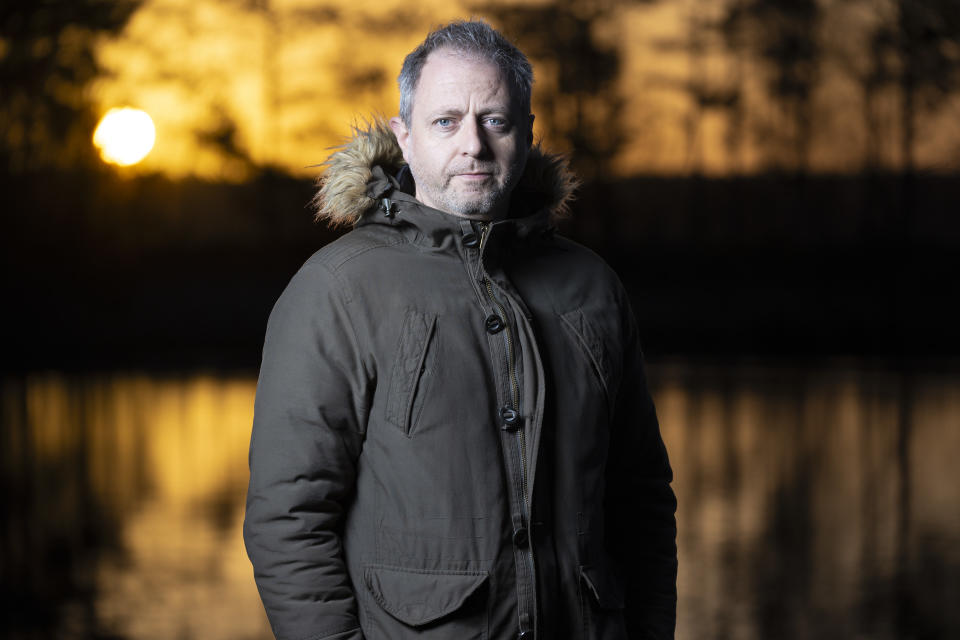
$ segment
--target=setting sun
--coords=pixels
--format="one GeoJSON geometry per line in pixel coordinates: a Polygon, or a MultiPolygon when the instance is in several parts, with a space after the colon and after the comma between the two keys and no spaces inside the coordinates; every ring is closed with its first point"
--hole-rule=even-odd
{"type": "Polygon", "coordinates": [[[156,136],[155,126],[149,115],[142,110],[127,107],[110,109],[100,121],[93,135],[93,143],[98,148],[104,161],[122,166],[129,166],[139,162],[152,150],[156,136]]]}

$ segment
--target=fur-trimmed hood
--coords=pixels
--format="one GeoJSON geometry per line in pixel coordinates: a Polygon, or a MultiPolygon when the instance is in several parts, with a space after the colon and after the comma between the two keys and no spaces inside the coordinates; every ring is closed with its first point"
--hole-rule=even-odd
{"type": "MultiPolygon", "coordinates": [[[[394,175],[405,165],[400,148],[387,122],[376,118],[373,122],[353,127],[353,135],[345,144],[335,149],[323,164],[325,171],[317,180],[318,190],[311,203],[316,211],[316,220],[325,222],[331,226],[354,226],[367,210],[376,205],[376,199],[369,194],[368,186],[375,166],[379,166],[389,175],[394,175]]],[[[579,182],[569,168],[566,158],[562,155],[545,153],[538,143],[531,148],[523,175],[514,192],[524,194],[524,201],[534,203],[532,211],[546,209],[553,221],[569,214],[569,206],[579,182]]]]}

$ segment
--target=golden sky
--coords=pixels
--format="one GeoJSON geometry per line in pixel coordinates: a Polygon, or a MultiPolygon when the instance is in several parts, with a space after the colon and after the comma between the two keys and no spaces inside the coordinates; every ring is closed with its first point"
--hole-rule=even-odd
{"type": "MultiPolygon", "coordinates": [[[[394,81],[403,58],[433,25],[472,15],[463,5],[447,0],[425,0],[414,7],[406,0],[331,0],[321,5],[304,0],[146,0],[121,33],[99,46],[99,61],[108,72],[93,86],[93,97],[100,110],[129,105],[148,111],[157,126],[156,146],[136,170],[234,180],[247,176],[252,165],[274,165],[299,175],[314,175],[330,147],[342,143],[351,122],[375,114],[394,115],[398,96],[394,81]]],[[[789,168],[796,155],[791,147],[778,148],[771,140],[795,136],[798,119],[763,94],[768,71],[759,61],[723,47],[716,37],[704,37],[692,48],[694,26],[724,13],[728,0],[665,0],[620,7],[593,24],[595,39],[617,45],[623,54],[618,87],[608,98],[624,100],[618,123],[625,144],[608,165],[615,174],[687,174],[695,170],[710,175],[749,173],[773,167],[789,168]],[[695,103],[688,88],[696,83],[716,92],[739,90],[739,127],[730,109],[695,103]]],[[[805,164],[814,171],[856,171],[863,167],[870,138],[881,165],[897,165],[897,95],[875,96],[876,132],[864,125],[864,94],[841,61],[855,60],[876,9],[891,0],[827,1],[817,32],[827,54],[805,112],[813,124],[806,135],[805,164]]],[[[914,149],[919,167],[957,169],[960,149],[960,97],[953,95],[922,120],[914,149]]],[[[550,60],[533,60],[537,78],[533,110],[537,111],[537,90],[555,86],[556,65],[550,60]]],[[[546,139],[545,144],[565,150],[565,141],[546,139]]]]}

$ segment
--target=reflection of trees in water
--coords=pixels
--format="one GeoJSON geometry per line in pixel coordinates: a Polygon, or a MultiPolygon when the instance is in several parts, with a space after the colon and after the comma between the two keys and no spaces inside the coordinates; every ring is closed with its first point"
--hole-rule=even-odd
{"type": "Polygon", "coordinates": [[[246,476],[245,464],[253,397],[253,381],[247,377],[95,375],[40,374],[5,378],[0,385],[2,430],[0,434],[0,573],[0,594],[5,604],[0,626],[11,638],[267,637],[249,566],[240,546],[240,522],[246,476]]]}
{"type": "MultiPolygon", "coordinates": [[[[909,394],[902,395],[899,373],[835,366],[825,369],[727,365],[651,365],[650,378],[676,477],[680,555],[680,638],[953,638],[960,632],[960,615],[953,604],[960,589],[960,525],[955,508],[960,498],[955,462],[960,454],[960,403],[960,376],[914,372],[909,394]],[[910,423],[908,444],[901,441],[903,421],[910,423]]],[[[6,619],[0,621],[13,638],[76,637],[269,637],[239,538],[254,380],[251,376],[49,375],[3,380],[0,449],[0,567],[6,619]]]]}
{"type": "MultiPolygon", "coordinates": [[[[14,637],[57,637],[64,625],[80,630],[93,628],[95,617],[94,605],[97,589],[91,567],[101,553],[117,550],[120,513],[108,507],[97,493],[88,431],[77,427],[86,406],[97,401],[94,397],[74,392],[47,394],[35,378],[7,378],[2,381],[0,411],[0,518],[4,525],[0,531],[0,598],[4,603],[4,619],[0,619],[0,626],[14,637]],[[41,427],[32,418],[39,411],[49,417],[49,423],[41,427]]],[[[143,489],[143,475],[127,476],[113,497],[143,489]]]]}
{"type": "Polygon", "coordinates": [[[959,413],[956,375],[932,375],[911,371],[911,391],[903,395],[900,372],[845,369],[813,370],[717,366],[692,368],[657,367],[651,371],[661,422],[676,474],[681,564],[679,637],[781,638],[836,637],[906,638],[910,637],[953,638],[960,629],[960,616],[952,605],[960,586],[960,557],[956,547],[960,531],[955,505],[959,498],[954,460],[960,451],[960,431],[949,432],[959,413]]]}

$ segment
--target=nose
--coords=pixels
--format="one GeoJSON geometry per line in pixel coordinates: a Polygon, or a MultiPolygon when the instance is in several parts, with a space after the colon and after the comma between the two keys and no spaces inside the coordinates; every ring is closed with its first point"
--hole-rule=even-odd
{"type": "Polygon", "coordinates": [[[476,120],[472,118],[466,118],[459,131],[461,152],[464,156],[478,157],[483,155],[487,149],[487,144],[484,130],[476,120]]]}

